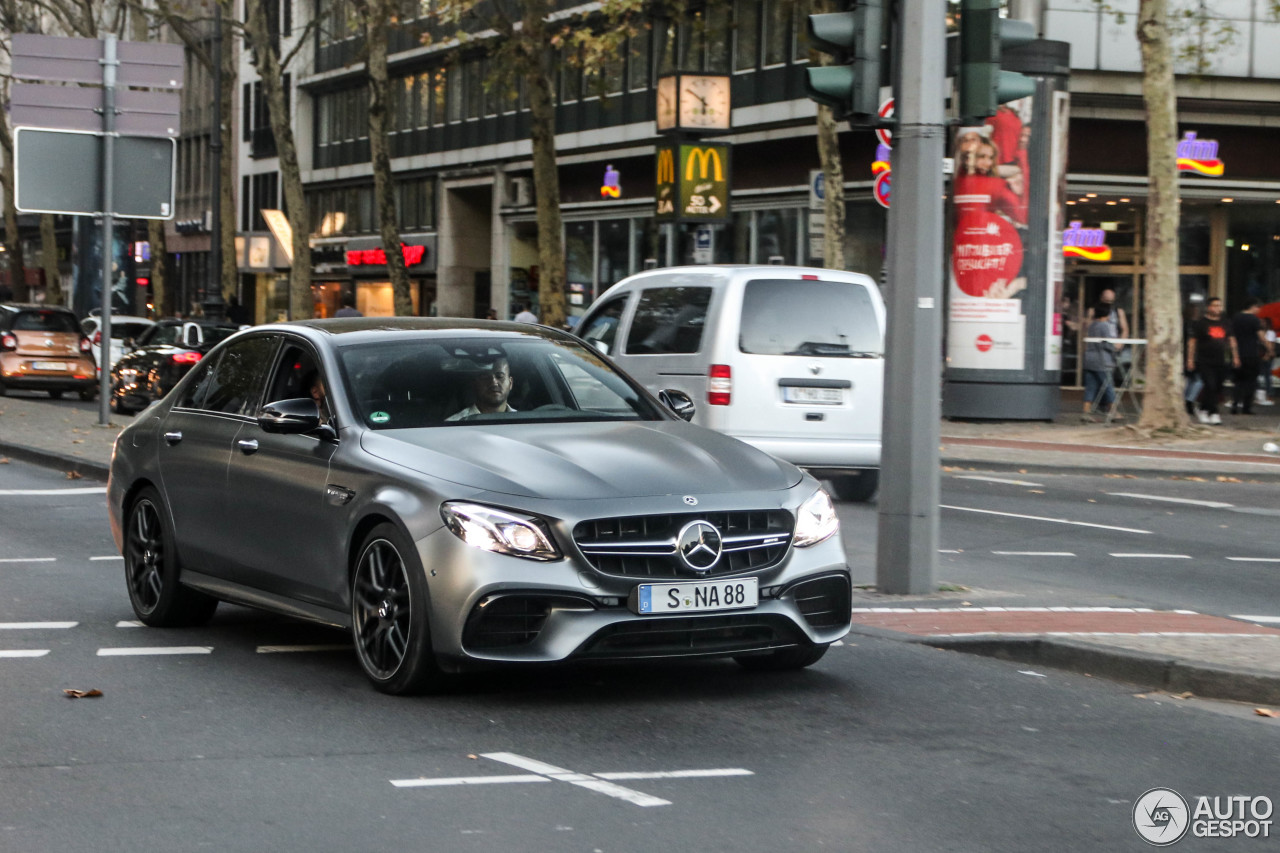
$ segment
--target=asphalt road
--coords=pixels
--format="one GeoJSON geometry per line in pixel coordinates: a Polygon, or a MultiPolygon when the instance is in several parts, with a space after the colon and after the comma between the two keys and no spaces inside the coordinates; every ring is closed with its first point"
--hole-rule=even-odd
{"type": "MultiPolygon", "coordinates": [[[[405,700],[382,696],[367,686],[341,633],[226,605],[204,629],[162,630],[134,627],[99,493],[66,493],[98,485],[15,462],[0,468],[0,849],[327,851],[398,849],[445,851],[985,851],[1146,849],[1131,825],[1132,802],[1151,787],[1168,786],[1187,796],[1280,795],[1272,767],[1280,756],[1280,724],[1232,706],[1137,696],[1125,685],[875,638],[853,636],[809,671],[778,676],[748,675],[729,662],[505,672],[470,676],[450,695],[405,700]],[[63,689],[102,690],[101,698],[67,699],[63,689]]],[[[1246,533],[1259,549],[1268,515],[1146,506],[1095,495],[1113,481],[1062,478],[1030,498],[1008,484],[947,480],[943,495],[948,504],[1066,517],[1154,532],[1127,534],[956,511],[943,515],[943,546],[964,552],[946,566],[946,578],[1023,595],[1050,585],[1037,571],[1053,571],[1071,591],[1120,583],[1098,555],[1126,547],[1160,550],[1197,547],[1195,559],[1178,561],[1180,598],[1220,580],[1220,566],[1207,560],[1246,533]],[[1075,550],[1089,561],[999,560],[989,553],[1034,539],[1036,550],[1075,550]],[[1191,530],[1219,519],[1240,527],[1191,530]]],[[[874,505],[840,507],[855,567],[874,527],[874,505]]],[[[1178,850],[1265,849],[1266,841],[1187,839],[1178,850]]],[[[1230,494],[1243,507],[1245,491],[1205,484],[1203,496],[1230,494]]],[[[1161,482],[1117,481],[1129,492],[1152,492],[1161,482]]],[[[1167,575],[1157,575],[1153,596],[1172,595],[1167,575]]]]}

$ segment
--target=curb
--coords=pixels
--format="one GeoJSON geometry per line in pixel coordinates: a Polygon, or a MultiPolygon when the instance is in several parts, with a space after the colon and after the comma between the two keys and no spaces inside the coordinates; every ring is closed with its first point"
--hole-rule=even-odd
{"type": "Polygon", "coordinates": [[[108,480],[110,467],[111,466],[85,459],[0,441],[0,453],[19,460],[46,467],[77,473],[84,477],[104,482],[108,480]]]}
{"type": "Polygon", "coordinates": [[[1198,697],[1273,705],[1280,704],[1280,676],[1223,666],[1212,666],[1199,661],[1158,655],[1067,640],[1038,638],[968,639],[914,637],[908,640],[941,649],[980,655],[1002,660],[1033,664],[1121,681],[1174,693],[1188,692],[1198,697]]]}
{"type": "Polygon", "coordinates": [[[1184,468],[1171,469],[1119,466],[1100,467],[1045,463],[984,460],[965,458],[941,457],[940,464],[947,467],[982,472],[1098,476],[1106,474],[1129,475],[1141,478],[1161,478],[1199,476],[1214,477],[1220,475],[1247,478],[1261,482],[1280,482],[1280,470],[1254,471],[1227,470],[1223,469],[1208,470],[1184,468]]]}

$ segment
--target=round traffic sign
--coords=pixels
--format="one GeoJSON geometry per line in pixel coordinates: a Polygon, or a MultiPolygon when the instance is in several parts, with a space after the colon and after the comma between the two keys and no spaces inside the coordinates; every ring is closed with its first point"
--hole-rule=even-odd
{"type": "MultiPolygon", "coordinates": [[[[878,115],[882,118],[887,118],[893,115],[894,111],[894,99],[891,97],[882,103],[878,111],[878,115]]],[[[892,142],[892,133],[890,129],[886,128],[876,128],[875,132],[877,137],[881,143],[887,146],[891,146],[892,142]]]]}

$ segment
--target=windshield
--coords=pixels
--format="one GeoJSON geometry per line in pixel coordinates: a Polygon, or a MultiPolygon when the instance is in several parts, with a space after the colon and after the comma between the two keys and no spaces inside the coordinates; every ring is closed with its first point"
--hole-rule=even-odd
{"type": "Polygon", "coordinates": [[[876,357],[884,353],[881,335],[871,296],[867,288],[858,283],[812,280],[758,280],[747,283],[744,294],[740,338],[740,351],[753,354],[834,357],[876,357]]]}
{"type": "Polygon", "coordinates": [[[353,345],[340,349],[345,384],[358,417],[371,429],[465,426],[478,423],[518,423],[560,421],[658,420],[663,418],[653,405],[593,351],[574,342],[541,339],[428,337],[416,340],[353,345]]]}

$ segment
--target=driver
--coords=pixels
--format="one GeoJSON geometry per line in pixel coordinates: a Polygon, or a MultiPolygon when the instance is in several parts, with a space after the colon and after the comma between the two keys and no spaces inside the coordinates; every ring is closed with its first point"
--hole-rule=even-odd
{"type": "Polygon", "coordinates": [[[473,404],[446,418],[446,421],[455,421],[476,415],[517,411],[506,402],[513,386],[509,363],[505,357],[498,357],[490,366],[474,376],[472,390],[473,404]]]}

